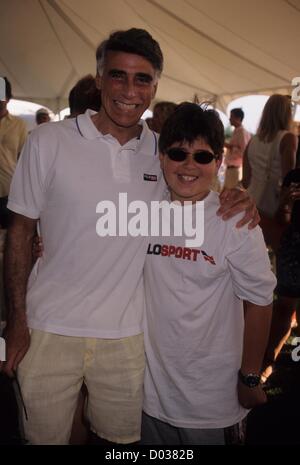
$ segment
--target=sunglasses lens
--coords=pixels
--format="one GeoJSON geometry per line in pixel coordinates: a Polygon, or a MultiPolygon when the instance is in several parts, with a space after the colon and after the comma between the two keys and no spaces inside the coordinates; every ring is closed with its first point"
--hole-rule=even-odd
{"type": "Polygon", "coordinates": [[[194,154],[194,158],[197,163],[202,164],[208,164],[212,162],[212,160],[216,157],[211,152],[205,151],[199,151],[194,154]]]}
{"type": "MultiPolygon", "coordinates": [[[[184,150],[180,148],[172,148],[168,150],[167,149],[166,153],[170,160],[177,162],[181,162],[185,161],[188,155],[188,153],[184,150]]],[[[202,151],[194,152],[193,157],[196,162],[200,164],[209,164],[214,158],[215,160],[215,155],[208,151],[202,151]]]]}
{"type": "Polygon", "coordinates": [[[185,160],[187,156],[187,153],[183,150],[179,148],[171,148],[166,152],[168,157],[173,161],[181,162],[185,160]]]}

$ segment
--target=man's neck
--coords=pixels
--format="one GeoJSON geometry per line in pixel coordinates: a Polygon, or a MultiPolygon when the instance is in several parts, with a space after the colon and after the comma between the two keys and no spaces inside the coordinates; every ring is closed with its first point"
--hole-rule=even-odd
{"type": "Polygon", "coordinates": [[[109,134],[116,138],[121,145],[125,145],[128,141],[140,135],[142,131],[142,126],[137,123],[137,124],[133,126],[128,128],[119,126],[112,122],[107,120],[100,111],[96,114],[91,117],[92,120],[97,129],[104,135],[109,134]]]}

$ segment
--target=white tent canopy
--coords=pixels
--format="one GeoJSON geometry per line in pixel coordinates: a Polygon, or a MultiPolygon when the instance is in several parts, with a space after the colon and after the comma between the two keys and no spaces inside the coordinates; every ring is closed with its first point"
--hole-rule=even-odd
{"type": "Polygon", "coordinates": [[[300,0],[208,0],[8,0],[0,0],[0,75],[6,75],[12,82],[14,97],[40,103],[56,111],[66,106],[69,91],[79,78],[88,73],[95,74],[95,48],[113,30],[135,27],[147,29],[161,45],[165,58],[165,66],[156,99],[176,101],[192,100],[196,94],[199,100],[211,100],[223,111],[231,99],[246,94],[258,93],[291,92],[291,78],[300,75],[299,58],[300,30],[300,0]]]}

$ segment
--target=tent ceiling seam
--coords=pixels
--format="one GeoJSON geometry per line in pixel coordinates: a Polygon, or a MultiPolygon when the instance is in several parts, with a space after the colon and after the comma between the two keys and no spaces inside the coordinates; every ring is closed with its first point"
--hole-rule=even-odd
{"type": "MultiPolygon", "coordinates": [[[[73,9],[67,4],[62,0],[60,0],[60,2],[64,7],[67,11],[68,10],[81,21],[90,29],[104,38],[104,34],[89,23],[73,9]]],[[[80,34],[84,41],[85,40],[88,45],[91,45],[91,42],[83,35],[82,30],[81,32],[79,28],[79,34],[80,34]]],[[[76,26],[73,23],[69,26],[73,28],[74,32],[78,32],[78,31],[75,31],[76,26]]],[[[56,7],[61,9],[56,2],[56,7]]],[[[67,15],[67,20],[71,21],[68,17],[67,15]]],[[[94,47],[94,44],[92,44],[92,47],[94,47]]]]}
{"type": "Polygon", "coordinates": [[[300,8],[299,8],[293,3],[289,0],[284,0],[285,2],[286,3],[292,8],[299,12],[300,12],[300,8]]]}
{"type": "Polygon", "coordinates": [[[47,2],[63,21],[68,25],[71,30],[85,42],[88,46],[90,48],[94,51],[95,46],[94,45],[82,32],[67,15],[63,10],[58,4],[56,0],[46,0],[47,2]]]}
{"type": "MultiPolygon", "coordinates": [[[[39,0],[40,5],[51,28],[55,36],[69,63],[71,67],[74,71],[75,72],[72,61],[69,55],[60,38],[52,22],[48,13],[45,8],[46,7],[42,4],[42,0],[39,0]]],[[[50,2],[47,0],[47,4],[48,3],[50,2]]]]}
{"type": "Polygon", "coordinates": [[[219,27],[229,32],[234,36],[239,39],[243,41],[255,49],[266,55],[270,56],[273,59],[279,64],[289,67],[291,66],[281,61],[275,56],[268,51],[266,51],[259,47],[249,40],[248,39],[241,36],[228,27],[220,23],[206,13],[197,6],[194,6],[189,0],[185,0],[185,4],[186,2],[190,7],[199,12],[204,16],[214,23],[219,27]]]}
{"type": "Polygon", "coordinates": [[[222,49],[239,58],[243,61],[248,63],[258,69],[260,69],[270,75],[285,82],[288,82],[284,77],[277,74],[258,64],[238,53],[234,51],[228,47],[223,45],[216,40],[203,33],[185,21],[181,19],[175,14],[169,11],[168,9],[161,5],[155,0],[146,0],[149,4],[156,6],[159,10],[164,11],[168,15],[183,25],[189,28],[199,35],[205,38],[216,45],[222,49]]]}
{"type": "MultiPolygon", "coordinates": [[[[147,21],[146,21],[144,17],[142,17],[140,13],[136,11],[134,7],[130,4],[129,4],[127,0],[124,0],[124,2],[139,18],[143,20],[143,22],[153,30],[155,30],[158,35],[162,36],[162,33],[160,29],[147,21]]],[[[175,48],[168,42],[168,45],[173,52],[183,60],[190,66],[193,66],[190,62],[186,60],[186,58],[181,56],[175,48]]],[[[220,87],[220,84],[212,79],[212,78],[202,73],[202,77],[203,76],[209,81],[213,83],[218,87],[220,87]]],[[[195,86],[187,83],[183,81],[177,80],[177,82],[179,82],[187,86],[194,87],[192,88],[197,89],[199,88],[195,86]]],[[[171,76],[168,76],[168,78],[173,80],[176,81],[176,78],[172,78],[171,76]]],[[[206,89],[203,89],[205,92],[212,93],[212,92],[206,89]]],[[[165,72],[162,76],[166,76],[165,72]]],[[[211,59],[210,61],[214,63],[211,59]]],[[[167,35],[169,34],[164,33],[167,35]]]]}
{"type": "Polygon", "coordinates": [[[21,85],[19,81],[11,70],[9,66],[6,63],[1,57],[0,55],[0,61],[8,71],[9,75],[12,76],[13,79],[21,89],[25,92],[25,90],[23,86],[21,85]]]}

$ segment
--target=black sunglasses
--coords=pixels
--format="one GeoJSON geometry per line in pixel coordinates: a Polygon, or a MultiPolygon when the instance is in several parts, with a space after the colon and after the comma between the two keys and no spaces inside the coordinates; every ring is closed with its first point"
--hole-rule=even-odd
{"type": "MultiPolygon", "coordinates": [[[[204,150],[199,150],[201,151],[197,151],[192,154],[194,161],[199,164],[207,164],[211,163],[213,159],[217,160],[218,156],[208,151],[204,150]]],[[[186,160],[188,156],[189,152],[188,152],[183,149],[174,147],[169,149],[165,152],[170,160],[177,162],[182,162],[186,160]]]]}

